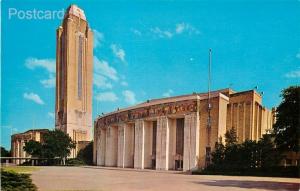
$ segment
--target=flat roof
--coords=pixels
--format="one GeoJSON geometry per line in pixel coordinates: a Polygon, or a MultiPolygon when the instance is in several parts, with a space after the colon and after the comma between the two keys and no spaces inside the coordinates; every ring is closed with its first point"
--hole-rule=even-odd
{"type": "Polygon", "coordinates": [[[12,136],[25,134],[29,132],[33,132],[36,131],[40,132],[45,131],[49,131],[49,129],[32,129],[28,130],[22,133],[17,133],[12,135],[12,136]]]}

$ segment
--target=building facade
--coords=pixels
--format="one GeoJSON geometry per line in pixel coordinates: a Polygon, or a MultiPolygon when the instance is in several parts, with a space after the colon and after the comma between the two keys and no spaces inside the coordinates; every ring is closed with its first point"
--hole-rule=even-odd
{"type": "Polygon", "coordinates": [[[234,128],[236,129],[239,143],[247,139],[258,140],[267,130],[272,128],[273,120],[273,112],[262,106],[262,97],[255,90],[251,90],[243,92],[235,92],[230,89],[224,89],[212,92],[209,97],[207,93],[202,93],[152,100],[127,108],[118,110],[99,117],[94,121],[94,164],[102,166],[112,166],[126,168],[169,170],[181,170],[186,171],[191,169],[204,167],[210,163],[210,156],[219,137],[223,137],[227,130],[234,128]]]}
{"type": "MultiPolygon", "coordinates": [[[[48,129],[32,129],[22,133],[15,134],[11,136],[11,156],[21,158],[30,157],[30,155],[23,150],[23,148],[28,141],[33,140],[39,142],[43,142],[43,135],[48,132],[48,129]]],[[[20,164],[26,161],[24,160],[13,160],[14,163],[19,164],[20,164]]]]}
{"type": "Polygon", "coordinates": [[[56,38],[57,42],[56,59],[56,95],[55,118],[55,127],[67,133],[77,144],[76,148],[71,152],[71,157],[75,157],[80,147],[80,143],[84,143],[91,140],[92,118],[92,88],[93,66],[93,32],[89,27],[84,12],[75,5],[71,5],[66,12],[61,26],[57,30],[57,34],[56,38]]]}

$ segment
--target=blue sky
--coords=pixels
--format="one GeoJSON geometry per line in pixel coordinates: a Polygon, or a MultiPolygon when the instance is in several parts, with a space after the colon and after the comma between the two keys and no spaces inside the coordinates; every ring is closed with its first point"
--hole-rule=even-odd
{"type": "Polygon", "coordinates": [[[207,73],[208,49],[213,48],[212,78],[212,89],[231,87],[238,91],[251,89],[256,85],[264,94],[264,104],[269,108],[277,105],[280,101],[279,93],[282,89],[291,85],[300,84],[300,1],[211,1],[155,1],[151,3],[147,1],[81,1],[35,1],[23,2],[8,0],[2,2],[1,13],[2,24],[1,29],[2,44],[1,71],[1,145],[10,148],[10,134],[24,131],[33,128],[54,128],[55,90],[55,72],[56,30],[62,21],[57,17],[50,19],[36,19],[22,18],[22,11],[58,11],[67,8],[69,4],[75,3],[84,10],[88,21],[95,34],[94,61],[94,73],[93,118],[99,113],[112,111],[119,107],[125,107],[148,99],[197,92],[207,91],[207,73]],[[16,9],[19,15],[12,15],[16,9]]]}

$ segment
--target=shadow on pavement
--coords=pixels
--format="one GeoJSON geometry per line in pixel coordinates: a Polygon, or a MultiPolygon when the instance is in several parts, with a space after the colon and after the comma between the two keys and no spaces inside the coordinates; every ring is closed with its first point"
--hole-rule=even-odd
{"type": "Polygon", "coordinates": [[[204,182],[195,182],[193,183],[206,185],[210,186],[223,187],[234,187],[250,189],[256,189],[271,190],[290,191],[299,191],[300,185],[299,183],[280,182],[262,181],[258,181],[240,180],[212,180],[214,181],[204,182]]]}

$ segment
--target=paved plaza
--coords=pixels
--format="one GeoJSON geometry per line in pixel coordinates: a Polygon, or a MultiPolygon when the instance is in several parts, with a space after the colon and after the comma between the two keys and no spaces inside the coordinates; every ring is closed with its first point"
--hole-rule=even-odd
{"type": "Polygon", "coordinates": [[[290,178],[249,177],[227,176],[186,175],[182,173],[169,171],[138,170],[132,169],[106,168],[94,167],[41,167],[40,170],[33,172],[32,177],[33,181],[40,190],[89,190],[110,191],[114,190],[119,191],[132,191],[143,190],[152,191],[156,190],[177,191],[184,191],[188,190],[195,191],[232,191],[249,190],[253,191],[258,190],[276,190],[280,191],[287,190],[299,190],[299,185],[300,183],[298,179],[290,178]]]}

